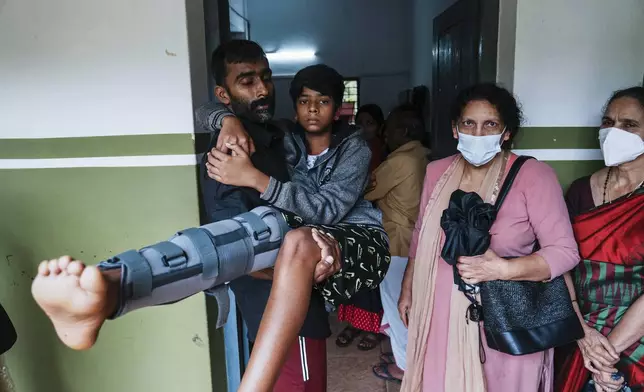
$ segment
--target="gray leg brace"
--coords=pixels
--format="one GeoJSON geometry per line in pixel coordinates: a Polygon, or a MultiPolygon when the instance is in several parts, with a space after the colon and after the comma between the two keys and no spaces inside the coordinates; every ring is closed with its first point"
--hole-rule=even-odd
{"type": "Polygon", "coordinates": [[[161,242],[144,248],[139,251],[129,250],[99,264],[99,268],[106,270],[120,268],[122,274],[119,307],[113,318],[121,316],[136,309],[175,302],[204,291],[216,297],[219,307],[217,327],[222,326],[227,320],[229,302],[227,282],[247,274],[274,266],[280,246],[285,235],[290,229],[280,212],[270,207],[260,207],[230,219],[180,231],[168,241],[161,242]]]}

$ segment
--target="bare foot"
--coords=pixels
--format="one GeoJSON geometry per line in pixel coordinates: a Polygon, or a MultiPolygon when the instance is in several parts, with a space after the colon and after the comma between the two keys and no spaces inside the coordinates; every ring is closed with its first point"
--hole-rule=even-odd
{"type": "Polygon", "coordinates": [[[81,261],[73,261],[70,257],[66,256],[59,259],[48,261],[44,261],[39,265],[38,274],[32,285],[32,295],[38,304],[51,320],[59,337],[63,343],[73,349],[82,350],[91,348],[94,344],[101,326],[110,314],[108,296],[108,281],[96,267],[92,266],[86,267],[81,261]]]}

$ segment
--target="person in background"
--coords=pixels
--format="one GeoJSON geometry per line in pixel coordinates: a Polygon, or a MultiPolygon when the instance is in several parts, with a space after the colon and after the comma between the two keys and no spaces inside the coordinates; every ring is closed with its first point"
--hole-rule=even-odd
{"type": "MultiPolygon", "coordinates": [[[[427,167],[419,214],[410,246],[409,260],[403,281],[399,308],[400,316],[409,328],[406,369],[401,392],[518,392],[551,392],[553,387],[553,349],[517,357],[489,349],[479,323],[467,322],[466,312],[471,303],[454,283],[454,269],[440,257],[444,236],[440,221],[454,191],[475,192],[488,204],[495,196],[495,185],[504,178],[517,157],[508,150],[521,125],[522,114],[516,101],[510,92],[493,84],[478,84],[459,92],[450,114],[454,139],[458,140],[458,155],[431,162],[427,167]],[[481,363],[481,346],[485,351],[485,362],[481,363]]],[[[491,245],[485,254],[473,257],[460,257],[456,266],[463,281],[471,285],[497,280],[538,282],[553,279],[574,268],[579,263],[579,255],[559,182],[553,169],[546,164],[533,159],[523,165],[491,229],[491,245]],[[542,249],[533,253],[537,241],[542,249]]]]}
{"type": "Polygon", "coordinates": [[[369,169],[370,174],[382,163],[386,156],[385,145],[383,135],[385,121],[382,109],[377,104],[367,104],[360,107],[356,115],[356,125],[362,129],[362,135],[368,143],[372,153],[369,169]]]}
{"type": "Polygon", "coordinates": [[[413,106],[404,105],[394,109],[387,119],[384,134],[385,142],[390,153],[387,158],[374,172],[374,180],[365,198],[376,203],[383,213],[383,225],[390,238],[390,250],[392,259],[389,270],[380,286],[380,291],[383,308],[382,331],[390,337],[393,352],[383,354],[381,363],[372,369],[376,376],[387,381],[400,382],[404,375],[407,340],[407,329],[399,315],[397,307],[404,273],[407,264],[409,248],[415,223],[418,216],[423,181],[428,160],[429,150],[425,148],[421,142],[426,136],[422,118],[413,106]]]}
{"type": "Polygon", "coordinates": [[[644,260],[644,87],[635,87],[616,92],[610,99],[604,112],[599,137],[606,167],[589,176],[578,179],[571,186],[566,197],[568,208],[573,220],[573,227],[583,262],[566,278],[573,300],[573,304],[585,328],[585,337],[577,342],[577,347],[559,348],[557,359],[564,358],[558,372],[556,387],[557,392],[577,392],[592,378],[598,392],[622,390],[625,381],[633,391],[644,391],[644,295],[644,282],[643,278],[644,260]]]}
{"type": "MultiPolygon", "coordinates": [[[[383,311],[379,289],[356,294],[350,303],[338,306],[338,320],[350,323],[347,327],[337,335],[336,345],[340,347],[347,347],[359,336],[364,332],[364,336],[358,344],[358,349],[366,351],[376,348],[384,336],[379,334],[383,311]]],[[[360,107],[356,116],[356,124],[360,127],[363,137],[367,142],[372,153],[369,168],[369,172],[373,180],[373,172],[382,162],[384,155],[384,144],[382,140],[382,135],[384,127],[384,117],[381,108],[374,104],[368,104],[360,107]]]]}

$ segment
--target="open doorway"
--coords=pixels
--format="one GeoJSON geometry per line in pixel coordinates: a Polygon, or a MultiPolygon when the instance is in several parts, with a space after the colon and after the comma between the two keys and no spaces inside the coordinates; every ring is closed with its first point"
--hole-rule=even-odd
{"type": "MultiPolygon", "coordinates": [[[[218,24],[217,44],[236,38],[248,38],[260,44],[266,53],[272,70],[276,104],[274,119],[294,119],[294,102],[289,94],[289,87],[296,72],[309,65],[323,63],[334,68],[343,75],[345,82],[344,96],[339,115],[347,122],[355,123],[358,108],[366,104],[377,105],[382,111],[382,117],[386,118],[393,109],[402,104],[424,108],[424,102],[429,101],[428,87],[418,87],[411,79],[414,53],[413,46],[415,28],[410,21],[415,9],[415,2],[411,0],[396,2],[385,0],[312,0],[305,2],[298,0],[282,0],[275,2],[260,0],[231,1],[219,0],[216,4],[218,24]]],[[[358,347],[370,331],[364,330],[345,346],[336,344],[338,336],[348,324],[338,320],[338,312],[333,310],[330,314],[331,334],[327,341],[328,391],[381,392],[398,390],[399,384],[376,377],[373,370],[392,350],[387,339],[379,335],[371,349],[361,351],[358,347]]],[[[232,304],[229,324],[224,328],[228,391],[235,391],[247,363],[251,345],[246,336],[248,330],[240,313],[232,304]]],[[[478,61],[478,57],[471,56],[461,61],[478,61]]],[[[471,30],[480,31],[477,20],[477,27],[465,26],[471,30]]],[[[426,69],[427,79],[431,78],[431,69],[426,69]]],[[[377,314],[383,312],[375,307],[372,313],[377,314]]],[[[480,67],[477,63],[474,68],[477,73],[480,67]]],[[[217,46],[208,44],[210,50],[217,46]]],[[[464,23],[470,23],[472,19],[466,19],[464,23]]]]}

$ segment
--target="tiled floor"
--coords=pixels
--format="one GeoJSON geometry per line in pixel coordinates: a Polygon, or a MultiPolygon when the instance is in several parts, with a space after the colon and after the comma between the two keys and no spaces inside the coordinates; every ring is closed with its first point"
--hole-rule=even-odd
{"type": "Polygon", "coordinates": [[[372,370],[372,366],[378,364],[381,352],[391,352],[388,340],[383,342],[380,349],[375,349],[370,351],[364,352],[357,349],[357,339],[351,346],[344,348],[340,348],[336,346],[335,341],[336,335],[343,329],[344,325],[338,322],[334,315],[331,317],[331,325],[333,333],[327,344],[328,362],[328,392],[399,392],[399,384],[387,383],[374,376],[372,370]]]}

